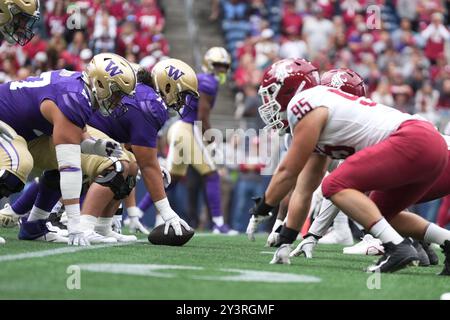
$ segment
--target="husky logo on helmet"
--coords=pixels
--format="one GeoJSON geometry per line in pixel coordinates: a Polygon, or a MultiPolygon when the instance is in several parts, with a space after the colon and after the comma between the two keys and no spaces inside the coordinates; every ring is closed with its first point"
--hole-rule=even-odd
{"type": "Polygon", "coordinates": [[[335,73],[331,79],[330,85],[335,88],[340,89],[348,80],[345,76],[345,72],[337,72],[336,75],[335,73]]]}
{"type": "Polygon", "coordinates": [[[108,72],[111,77],[117,76],[118,75],[123,74],[123,71],[117,66],[113,60],[110,60],[110,61],[106,68],[105,67],[106,72],[108,72]]]}
{"type": "MultiPolygon", "coordinates": [[[[82,74],[82,78],[86,85],[93,105],[104,116],[109,116],[115,108],[125,113],[126,107],[121,103],[123,96],[134,96],[137,80],[135,71],[129,62],[124,58],[118,55],[110,53],[102,53],[94,56],[82,74]]],[[[115,115],[119,115],[118,111],[115,115]]]]}
{"type": "Polygon", "coordinates": [[[179,78],[183,76],[185,73],[171,65],[165,68],[167,69],[168,67],[168,76],[174,79],[175,80],[179,80],[179,78]]]}

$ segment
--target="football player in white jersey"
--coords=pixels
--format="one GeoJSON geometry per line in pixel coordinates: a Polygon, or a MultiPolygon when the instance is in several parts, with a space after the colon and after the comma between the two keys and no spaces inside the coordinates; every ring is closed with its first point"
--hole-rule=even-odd
{"type": "MultiPolygon", "coordinates": [[[[324,199],[321,210],[311,226],[305,238],[290,255],[297,256],[304,253],[307,258],[312,258],[312,253],[317,241],[326,231],[339,211],[328,199],[324,199]]],[[[321,79],[321,84],[337,88],[345,92],[358,96],[365,96],[365,90],[363,80],[358,74],[351,70],[347,69],[336,69],[326,72],[321,79]]],[[[450,194],[450,161],[449,161],[445,170],[418,202],[419,203],[434,200],[450,194]]],[[[427,242],[420,242],[427,255],[426,260],[429,260],[428,264],[437,264],[438,260],[436,255],[428,246],[427,242]]],[[[396,218],[392,224],[402,235],[409,235],[404,233],[405,227],[402,227],[401,216],[400,219],[396,218]]],[[[442,274],[446,275],[450,274],[450,267],[448,258],[442,274]]],[[[450,158],[450,136],[443,135],[448,147],[448,157],[450,158]]],[[[409,215],[406,212],[401,215],[409,215]]],[[[372,241],[372,247],[376,241],[372,241]]],[[[440,231],[446,233],[445,229],[440,231]]],[[[438,228],[436,225],[431,228],[438,228]]],[[[376,243],[375,246],[380,247],[376,243]]]]}
{"type": "MultiPolygon", "coordinates": [[[[274,256],[273,263],[288,262],[290,244],[294,241],[305,218],[303,212],[308,212],[313,191],[319,186],[330,158],[347,160],[322,181],[322,194],[372,234],[383,242],[385,253],[374,266],[369,267],[367,271],[393,272],[405,267],[411,262],[418,260],[416,250],[393,229],[383,216],[392,220],[401,217],[403,222],[416,217],[404,216],[402,210],[421,199],[447,166],[448,156],[447,144],[437,130],[427,122],[365,98],[351,95],[337,89],[319,85],[319,78],[316,70],[308,61],[301,59],[284,59],[273,64],[265,73],[259,92],[264,102],[260,109],[260,114],[268,128],[283,130],[287,119],[293,138],[290,149],[275,173],[264,195],[251,212],[255,215],[267,215],[291,189],[295,187],[289,205],[290,214],[280,233],[280,238],[283,243],[274,256]],[[372,191],[369,199],[364,193],[372,191]]],[[[423,224],[411,219],[408,232],[417,239],[421,237],[440,244],[450,251],[450,236],[427,223],[423,224]]]]}

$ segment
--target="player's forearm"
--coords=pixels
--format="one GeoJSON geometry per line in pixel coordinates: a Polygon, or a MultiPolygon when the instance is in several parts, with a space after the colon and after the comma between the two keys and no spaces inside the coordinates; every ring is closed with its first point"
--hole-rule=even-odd
{"type": "Polygon", "coordinates": [[[299,231],[303,225],[305,220],[307,216],[311,205],[312,195],[307,195],[299,193],[294,190],[289,203],[289,213],[287,217],[286,226],[291,229],[299,231]]]}
{"type": "Polygon", "coordinates": [[[297,175],[292,173],[285,168],[281,167],[279,169],[273,177],[265,194],[265,202],[269,205],[274,207],[279,204],[282,200],[290,191],[294,186],[296,182],[297,175]]]}
{"type": "Polygon", "coordinates": [[[63,202],[64,203],[69,220],[69,230],[76,227],[79,222],[80,212],[79,197],[81,192],[82,186],[81,155],[80,146],[72,144],[60,144],[55,146],[56,153],[60,175],[60,185],[63,202]]]}
{"type": "Polygon", "coordinates": [[[167,197],[165,192],[164,187],[163,181],[161,177],[161,170],[157,161],[155,165],[147,166],[141,168],[141,173],[145,184],[147,189],[151,196],[154,203],[162,199],[167,197]]]}

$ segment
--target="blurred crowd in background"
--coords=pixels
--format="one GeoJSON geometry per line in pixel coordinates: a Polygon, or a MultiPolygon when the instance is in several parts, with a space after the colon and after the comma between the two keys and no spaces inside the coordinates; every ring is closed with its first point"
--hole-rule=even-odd
{"type": "Polygon", "coordinates": [[[157,62],[169,54],[169,45],[162,32],[165,24],[164,13],[157,0],[83,0],[79,1],[57,0],[41,0],[42,17],[37,25],[36,35],[25,47],[15,46],[10,46],[4,42],[0,49],[0,82],[21,79],[49,70],[65,68],[78,71],[82,70],[94,55],[103,52],[115,52],[125,57],[132,62],[140,63],[145,67],[150,68],[157,62]]]}
{"type": "MultiPolygon", "coordinates": [[[[432,122],[443,132],[450,132],[450,54],[449,43],[450,1],[440,0],[245,0],[211,0],[212,5],[209,19],[221,26],[225,46],[232,56],[231,86],[235,93],[235,116],[245,128],[261,129],[262,125],[257,110],[261,102],[257,93],[264,70],[275,61],[282,58],[301,57],[312,61],[321,73],[332,68],[346,67],[355,70],[366,80],[369,98],[410,113],[419,113],[432,122]]],[[[64,68],[81,71],[94,55],[101,52],[115,52],[147,68],[170,54],[168,40],[164,37],[165,17],[163,1],[151,0],[41,0],[43,11],[37,34],[25,47],[2,45],[0,49],[0,83],[24,78],[47,70],[64,68]]],[[[270,177],[260,175],[261,166],[258,159],[249,159],[248,163],[222,168],[223,206],[226,221],[237,230],[243,232],[248,222],[248,209],[252,204],[251,197],[261,195],[270,177]]],[[[170,196],[175,209],[190,223],[200,228],[208,228],[209,222],[200,192],[201,178],[192,171],[170,196]]],[[[433,222],[441,202],[439,200],[412,208],[433,222]]],[[[145,222],[151,226],[154,220],[151,215],[145,222]]],[[[226,147],[232,148],[236,140],[231,139],[226,147]]],[[[249,142],[257,146],[258,140],[249,142]]],[[[142,186],[137,195],[142,195],[142,186]]]]}
{"type": "MultiPolygon", "coordinates": [[[[450,33],[448,27],[450,23],[450,1],[440,0],[300,0],[217,0],[213,2],[210,19],[220,21],[226,45],[233,57],[233,75],[236,94],[236,118],[247,120],[249,127],[261,127],[257,111],[260,101],[257,92],[264,70],[278,59],[296,57],[307,58],[322,72],[334,68],[351,68],[363,77],[367,86],[367,95],[374,100],[396,108],[404,112],[420,114],[436,125],[442,133],[450,134],[450,33]]],[[[412,209],[434,222],[441,200],[419,205],[412,209]]]]}

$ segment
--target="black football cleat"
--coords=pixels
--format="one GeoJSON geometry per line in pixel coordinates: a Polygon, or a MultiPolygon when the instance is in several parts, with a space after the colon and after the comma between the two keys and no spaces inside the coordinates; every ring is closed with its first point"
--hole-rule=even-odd
{"type": "Polygon", "coordinates": [[[435,252],[430,246],[430,244],[425,242],[426,241],[419,241],[420,245],[422,246],[428,257],[430,262],[430,265],[438,265],[439,263],[439,258],[437,254],[435,252]]]}
{"type": "Polygon", "coordinates": [[[67,226],[63,224],[60,220],[61,219],[61,215],[55,212],[52,212],[49,216],[47,220],[49,222],[54,226],[55,226],[61,229],[67,229],[67,226]]]}
{"type": "Polygon", "coordinates": [[[404,241],[397,245],[396,245],[391,242],[385,243],[383,244],[385,251],[383,255],[376,264],[367,268],[367,272],[376,272],[389,273],[397,271],[406,267],[410,264],[414,262],[418,262],[419,258],[417,252],[411,244],[409,240],[405,239],[404,241]]]}
{"type": "Polygon", "coordinates": [[[444,268],[440,274],[438,275],[449,276],[450,276],[450,240],[446,240],[442,246],[441,244],[441,247],[445,256],[444,267],[444,268]]]}
{"type": "Polygon", "coordinates": [[[418,254],[419,260],[418,266],[425,267],[430,266],[430,261],[428,256],[426,252],[420,242],[416,240],[413,240],[412,243],[413,246],[416,250],[418,254]]]}

